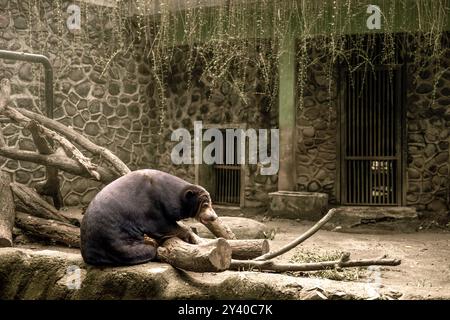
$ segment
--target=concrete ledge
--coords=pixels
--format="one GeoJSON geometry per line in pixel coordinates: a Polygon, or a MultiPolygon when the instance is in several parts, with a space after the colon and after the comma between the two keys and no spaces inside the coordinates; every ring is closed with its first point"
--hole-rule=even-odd
{"type": "Polygon", "coordinates": [[[348,224],[357,224],[375,222],[391,220],[408,220],[417,219],[418,217],[415,207],[401,207],[379,206],[350,206],[348,207],[338,207],[335,215],[333,219],[333,224],[337,221],[348,224]]]}
{"type": "MultiPolygon", "coordinates": [[[[28,249],[12,248],[0,248],[0,299],[361,299],[374,298],[369,295],[369,284],[358,282],[341,282],[324,279],[302,278],[276,274],[252,272],[192,273],[174,269],[170,265],[159,263],[149,263],[130,267],[100,268],[85,265],[78,251],[64,252],[52,250],[33,251],[28,249]],[[76,284],[77,274],[79,274],[80,284],[79,290],[72,287],[76,284]]],[[[380,295],[375,298],[382,298],[386,295],[392,298],[400,295],[386,288],[381,288],[380,295]]]]}
{"type": "Polygon", "coordinates": [[[270,203],[270,209],[269,211],[270,215],[282,218],[299,219],[318,221],[327,210],[328,204],[328,195],[323,193],[309,192],[278,191],[278,192],[269,193],[270,203]]]}

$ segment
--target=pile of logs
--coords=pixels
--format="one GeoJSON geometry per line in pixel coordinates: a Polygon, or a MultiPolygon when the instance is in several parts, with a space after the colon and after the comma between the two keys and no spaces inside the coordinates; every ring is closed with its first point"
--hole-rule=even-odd
{"type": "MultiPolygon", "coordinates": [[[[7,146],[0,126],[0,156],[11,159],[36,163],[46,167],[46,180],[33,188],[11,182],[8,174],[0,170],[0,247],[13,246],[12,230],[14,226],[35,237],[76,248],[80,247],[80,221],[69,216],[59,209],[63,206],[58,171],[63,171],[107,184],[131,171],[126,165],[106,148],[98,146],[76,131],[42,115],[25,109],[12,107],[10,101],[10,85],[8,80],[4,79],[0,82],[0,113],[30,132],[38,152],[26,151],[7,146]],[[103,166],[94,163],[92,159],[85,156],[80,149],[103,160],[103,166]]],[[[202,239],[199,245],[188,244],[177,238],[168,238],[157,250],[158,261],[166,262],[178,268],[199,272],[213,272],[229,270],[253,269],[278,272],[293,271],[313,271],[325,269],[375,265],[400,265],[400,260],[382,258],[373,260],[350,260],[348,253],[343,255],[340,260],[316,263],[294,264],[277,264],[273,259],[299,245],[320,229],[334,214],[333,208],[313,227],[290,243],[276,251],[269,253],[269,243],[267,239],[247,240],[237,240],[233,232],[218,219],[205,225],[217,238],[213,240],[202,239]]]]}

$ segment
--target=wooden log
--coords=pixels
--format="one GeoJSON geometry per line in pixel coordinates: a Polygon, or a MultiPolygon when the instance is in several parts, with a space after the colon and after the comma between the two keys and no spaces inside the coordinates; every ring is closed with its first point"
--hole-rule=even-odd
{"type": "Polygon", "coordinates": [[[66,245],[70,247],[80,248],[80,230],[79,228],[66,223],[60,222],[55,220],[39,218],[22,212],[16,212],[15,222],[17,226],[25,232],[37,238],[38,238],[66,245]]]}
{"type": "MultiPolygon", "coordinates": [[[[232,259],[243,260],[247,260],[255,258],[269,252],[270,247],[268,239],[252,239],[250,240],[226,240],[230,245],[232,252],[232,259]]],[[[205,240],[208,244],[211,240],[205,240]]]]}
{"type": "Polygon", "coordinates": [[[56,220],[62,222],[72,224],[78,223],[78,220],[74,219],[70,219],[61,214],[52,206],[44,200],[32,189],[26,186],[19,184],[15,183],[11,183],[11,189],[14,194],[21,203],[20,208],[26,210],[26,212],[34,216],[46,219],[56,220]]]}
{"type": "Polygon", "coordinates": [[[15,214],[14,201],[12,193],[10,187],[10,179],[9,174],[0,170],[0,247],[11,247],[13,243],[12,240],[12,233],[14,225],[15,214]]]}
{"type": "Polygon", "coordinates": [[[202,272],[217,272],[227,270],[230,265],[232,252],[230,246],[226,240],[222,238],[216,239],[207,243],[197,245],[193,245],[185,242],[178,238],[174,237],[166,240],[157,250],[157,259],[162,262],[168,263],[175,267],[189,271],[202,272]]]}
{"type": "Polygon", "coordinates": [[[219,216],[216,220],[208,222],[209,223],[204,224],[216,237],[221,238],[232,240],[233,240],[237,239],[235,235],[229,227],[223,223],[222,222],[219,216]]]}
{"type": "MultiPolygon", "coordinates": [[[[237,239],[270,239],[273,234],[275,233],[275,229],[253,219],[241,217],[231,216],[220,216],[221,222],[231,229],[237,239]]],[[[205,225],[198,221],[194,219],[186,220],[186,224],[193,229],[195,229],[197,233],[200,237],[211,239],[216,238],[208,229],[205,225]]]]}

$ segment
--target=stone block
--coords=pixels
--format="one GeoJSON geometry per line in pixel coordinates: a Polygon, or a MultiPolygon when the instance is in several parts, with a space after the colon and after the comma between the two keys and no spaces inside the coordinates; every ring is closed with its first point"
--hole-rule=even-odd
{"type": "Polygon", "coordinates": [[[328,195],[323,193],[311,192],[278,191],[277,192],[269,193],[270,203],[269,215],[276,216],[282,218],[309,220],[315,221],[320,219],[327,210],[328,206],[328,195]]]}

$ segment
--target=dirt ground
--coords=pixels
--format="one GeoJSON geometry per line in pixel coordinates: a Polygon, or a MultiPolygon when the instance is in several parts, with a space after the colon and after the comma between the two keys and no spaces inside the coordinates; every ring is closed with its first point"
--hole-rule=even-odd
{"type": "MultiPolygon", "coordinates": [[[[353,259],[364,258],[377,258],[385,254],[392,258],[402,259],[401,265],[396,267],[382,267],[379,272],[381,285],[404,294],[403,298],[423,297],[429,299],[450,299],[450,232],[424,231],[412,233],[391,232],[384,234],[365,234],[345,233],[321,230],[298,247],[282,256],[280,260],[287,261],[298,251],[303,250],[325,252],[334,250],[350,252],[353,259]]],[[[283,219],[274,219],[264,223],[277,231],[275,237],[271,244],[271,249],[276,249],[294,239],[309,228],[312,224],[283,219]]],[[[358,281],[370,281],[362,279],[358,281]]]]}

